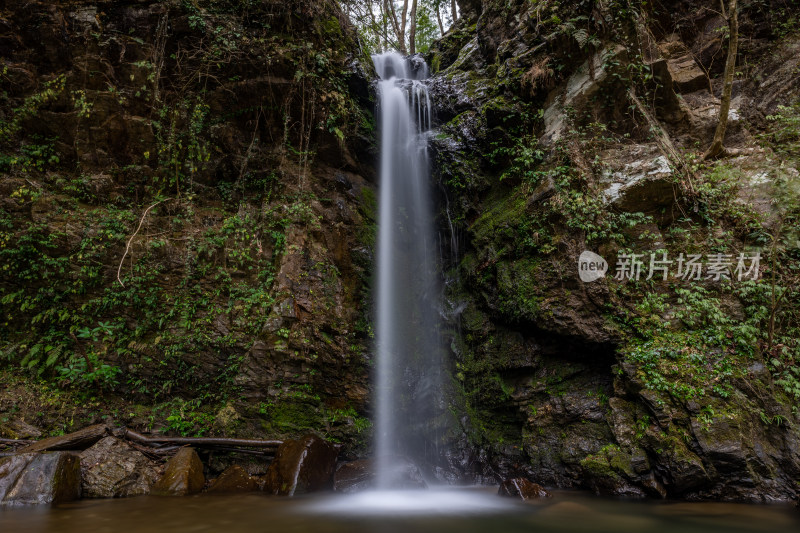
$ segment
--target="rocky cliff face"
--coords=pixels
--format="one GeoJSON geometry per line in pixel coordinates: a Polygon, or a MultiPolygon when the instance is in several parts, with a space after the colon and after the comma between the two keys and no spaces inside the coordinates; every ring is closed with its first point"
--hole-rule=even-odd
{"type": "MultiPolygon", "coordinates": [[[[440,125],[432,145],[441,192],[439,222],[445,253],[453,402],[440,473],[442,479],[493,482],[520,475],[549,486],[589,488],[605,494],[782,502],[797,497],[800,379],[798,341],[798,77],[797,8],[776,0],[742,5],[739,66],[726,145],[736,153],[718,162],[699,160],[716,124],[726,43],[724,18],[696,3],[587,2],[463,0],[461,20],[429,54],[440,125]],[[693,255],[754,253],[761,252],[760,280],[683,279],[648,275],[650,252],[693,255]],[[579,280],[577,262],[582,250],[595,251],[609,263],[607,276],[589,284],[579,280]],[[614,279],[617,261],[641,253],[641,279],[614,279]]],[[[373,102],[359,42],[333,2],[240,0],[13,2],[0,9],[0,187],[1,433],[10,437],[38,436],[36,426],[52,433],[102,420],[186,434],[298,436],[310,429],[345,443],[343,458],[362,454],[368,432],[369,282],[374,236],[373,102]]]]}
{"type": "Polygon", "coordinates": [[[0,130],[2,180],[0,274],[3,361],[25,374],[4,374],[3,410],[12,414],[21,407],[35,425],[68,429],[107,415],[122,423],[162,426],[181,433],[203,432],[297,434],[312,428],[357,445],[364,438],[367,391],[368,281],[374,235],[373,103],[354,31],[334,2],[223,1],[7,2],[0,12],[1,95],[0,130]],[[74,392],[50,401],[46,382],[74,392]],[[27,414],[25,404],[45,405],[27,414]]]}
{"type": "Polygon", "coordinates": [[[476,480],[525,475],[539,483],[622,495],[767,501],[787,501],[797,497],[800,460],[796,378],[798,353],[796,284],[797,156],[797,133],[776,137],[797,114],[798,93],[796,35],[781,29],[779,20],[797,20],[797,10],[778,3],[741,6],[741,46],[727,140],[732,156],[716,163],[698,159],[712,138],[718,114],[727,24],[719,14],[695,3],[671,2],[655,5],[633,2],[501,2],[461,1],[463,19],[431,52],[429,59],[437,72],[432,83],[442,123],[434,144],[443,196],[442,227],[453,233],[447,298],[454,318],[452,339],[457,420],[453,421],[449,466],[476,480]],[[730,280],[678,277],[676,263],[666,279],[659,270],[649,277],[650,253],[676,261],[680,254],[698,254],[706,264],[713,254],[731,254],[730,280]],[[608,262],[608,275],[589,284],[579,280],[578,257],[585,249],[598,253],[608,262]],[[760,281],[739,280],[734,272],[740,252],[747,256],[761,252],[760,281]],[[640,254],[642,276],[633,280],[616,269],[631,254],[640,254]],[[772,298],[785,290],[786,300],[772,298]]]}

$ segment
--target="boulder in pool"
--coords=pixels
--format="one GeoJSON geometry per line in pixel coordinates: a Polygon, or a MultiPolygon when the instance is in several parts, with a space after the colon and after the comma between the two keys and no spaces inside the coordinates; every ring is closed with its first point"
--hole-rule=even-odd
{"type": "Polygon", "coordinates": [[[203,488],[205,481],[202,462],[194,449],[190,447],[184,447],[179,450],[177,454],[170,459],[166,465],[164,473],[151,489],[151,494],[162,496],[180,496],[194,494],[200,492],[203,488]]]}
{"type": "Polygon", "coordinates": [[[305,493],[331,489],[333,485],[333,478],[338,452],[334,446],[323,439],[314,435],[307,435],[301,439],[284,441],[278,449],[275,456],[264,477],[264,491],[275,495],[292,496],[305,493]]]}
{"type": "Polygon", "coordinates": [[[520,477],[507,479],[499,486],[498,495],[507,497],[518,498],[526,501],[553,497],[551,494],[540,485],[532,482],[525,478],[520,477]]]}
{"type": "MultiPolygon", "coordinates": [[[[354,493],[377,488],[377,467],[374,459],[364,459],[347,463],[338,469],[334,477],[334,490],[343,493],[354,493]]],[[[404,457],[392,457],[386,460],[387,471],[386,488],[393,489],[426,489],[427,485],[418,467],[411,461],[404,457]]]]}
{"type": "Polygon", "coordinates": [[[225,493],[246,492],[258,490],[259,486],[258,480],[250,476],[240,465],[232,465],[223,471],[218,478],[213,481],[208,489],[208,492],[225,493]]]}
{"type": "Polygon", "coordinates": [[[77,455],[66,452],[53,452],[49,453],[30,453],[20,454],[0,459],[0,504],[12,505],[56,504],[78,499],[81,493],[80,461],[77,455]]]}
{"type": "Polygon", "coordinates": [[[126,443],[114,437],[108,436],[80,454],[83,497],[92,498],[111,498],[128,497],[149,494],[152,486],[158,478],[157,465],[143,454],[126,443]]]}

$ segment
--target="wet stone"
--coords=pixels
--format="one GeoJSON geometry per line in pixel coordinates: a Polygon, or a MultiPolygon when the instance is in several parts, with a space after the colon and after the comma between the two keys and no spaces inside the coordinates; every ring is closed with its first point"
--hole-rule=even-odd
{"type": "Polygon", "coordinates": [[[314,435],[308,435],[298,440],[285,440],[278,449],[276,455],[264,477],[264,491],[277,495],[291,496],[316,491],[331,489],[338,451],[333,445],[314,435]]]}
{"type": "MultiPolygon", "coordinates": [[[[338,469],[334,477],[334,490],[343,493],[354,493],[359,492],[377,487],[377,467],[374,459],[365,459],[347,463],[338,469]]],[[[418,467],[411,461],[403,457],[393,457],[387,461],[386,488],[393,489],[426,489],[427,485],[418,467]]]]}
{"type": "Polygon", "coordinates": [[[158,473],[155,463],[126,443],[113,437],[106,437],[80,455],[83,496],[89,498],[111,498],[128,497],[149,494],[151,487],[158,478],[158,473]]]}
{"type": "Polygon", "coordinates": [[[232,465],[222,472],[218,478],[213,481],[207,492],[227,493],[238,492],[248,492],[258,490],[258,482],[256,478],[252,477],[239,465],[232,465]]]}
{"type": "Polygon", "coordinates": [[[151,494],[166,496],[182,496],[200,492],[205,484],[205,478],[203,472],[203,465],[194,448],[187,447],[181,449],[167,464],[163,475],[152,488],[151,494]]]}
{"type": "Polygon", "coordinates": [[[550,498],[552,495],[541,486],[522,477],[506,479],[500,486],[497,494],[501,496],[517,498],[524,500],[533,500],[545,498],[550,498]]]}
{"type": "Polygon", "coordinates": [[[49,453],[26,453],[0,459],[0,505],[20,505],[53,504],[74,500],[80,497],[81,478],[80,473],[80,462],[78,456],[67,452],[53,452],[49,453]]]}

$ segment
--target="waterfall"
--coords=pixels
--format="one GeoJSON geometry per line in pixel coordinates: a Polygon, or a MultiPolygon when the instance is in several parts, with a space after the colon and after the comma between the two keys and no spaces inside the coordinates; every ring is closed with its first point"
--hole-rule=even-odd
{"type": "Polygon", "coordinates": [[[376,451],[379,487],[387,488],[396,484],[392,458],[403,456],[419,461],[435,454],[435,445],[430,436],[430,424],[442,409],[440,373],[439,310],[440,286],[436,266],[428,148],[428,136],[431,128],[432,110],[427,88],[423,80],[428,77],[428,65],[416,58],[406,58],[396,53],[391,52],[373,56],[374,65],[380,78],[378,85],[379,98],[378,111],[380,142],[378,241],[376,309],[376,451]]]}

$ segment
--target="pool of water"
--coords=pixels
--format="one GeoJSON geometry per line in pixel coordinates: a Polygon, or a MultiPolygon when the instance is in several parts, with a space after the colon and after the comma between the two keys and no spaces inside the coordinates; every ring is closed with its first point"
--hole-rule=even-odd
{"type": "Polygon", "coordinates": [[[231,533],[269,532],[294,533],[424,532],[439,533],[502,532],[668,533],[795,532],[800,531],[800,512],[790,507],[715,503],[640,502],[596,498],[583,493],[556,492],[552,499],[534,503],[524,503],[498,497],[489,488],[369,493],[349,496],[319,495],[287,499],[259,494],[228,496],[201,495],[181,498],[143,497],[119,500],[86,500],[52,507],[0,508],[0,532],[128,533],[141,532],[195,533],[200,532],[231,533]]]}

